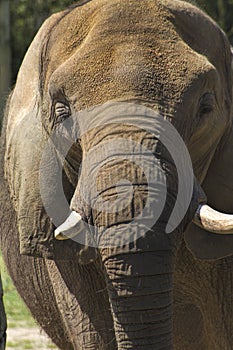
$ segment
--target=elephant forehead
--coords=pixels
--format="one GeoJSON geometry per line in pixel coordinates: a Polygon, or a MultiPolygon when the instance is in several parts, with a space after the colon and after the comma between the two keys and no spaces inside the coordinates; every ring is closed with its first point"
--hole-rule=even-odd
{"type": "MultiPolygon", "coordinates": [[[[95,54],[86,57],[82,57],[78,54],[68,60],[55,71],[51,77],[49,83],[49,89],[52,100],[56,98],[62,90],[78,111],[95,105],[102,104],[110,100],[128,100],[137,98],[140,100],[159,102],[163,102],[164,107],[169,106],[172,110],[181,100],[186,89],[194,83],[196,92],[203,90],[204,81],[208,80],[208,72],[216,70],[205,58],[195,54],[195,61],[189,60],[191,54],[186,54],[181,61],[180,54],[173,51],[172,57],[161,57],[148,60],[150,54],[141,48],[135,49],[133,45],[125,45],[125,52],[122,53],[120,47],[115,48],[112,53],[112,57],[95,54]],[[113,62],[113,56],[118,56],[113,62]],[[179,69],[174,67],[179,64],[179,69]]],[[[212,80],[212,85],[215,80],[212,80]]]]}
{"type": "Polygon", "coordinates": [[[141,49],[147,46],[148,51],[152,51],[156,46],[158,50],[158,42],[161,41],[161,35],[165,39],[170,41],[170,37],[175,37],[176,33],[172,30],[172,26],[164,23],[165,19],[169,15],[161,6],[160,2],[152,1],[141,2],[139,7],[137,1],[122,2],[124,1],[92,1],[82,8],[77,8],[66,16],[52,32],[49,41],[48,49],[46,53],[50,62],[45,73],[48,80],[53,72],[66,61],[66,70],[71,64],[75,64],[75,67],[79,66],[79,62],[82,60],[82,76],[86,73],[91,75],[94,70],[100,71],[102,66],[107,67],[115,63],[119,66],[125,66],[140,65],[141,49]],[[85,66],[83,60],[90,61],[85,66]]]}
{"type": "Polygon", "coordinates": [[[126,3],[116,1],[93,1],[85,8],[74,11],[67,15],[53,31],[50,38],[47,53],[47,60],[49,64],[44,72],[45,76],[45,84],[50,90],[51,94],[56,96],[57,91],[65,91],[70,99],[72,95],[79,103],[78,108],[87,108],[91,104],[98,104],[114,98],[128,98],[138,96],[150,99],[164,97],[178,102],[183,91],[197,75],[210,69],[210,65],[205,57],[195,52],[181,39],[172,22],[173,15],[168,11],[164,1],[145,1],[138,6],[134,0],[126,3]],[[64,28],[68,25],[68,33],[64,36],[64,28]]]}

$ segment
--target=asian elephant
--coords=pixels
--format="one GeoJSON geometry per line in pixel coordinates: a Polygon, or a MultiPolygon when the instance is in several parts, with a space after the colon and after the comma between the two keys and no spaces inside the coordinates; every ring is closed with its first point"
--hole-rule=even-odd
{"type": "Polygon", "coordinates": [[[60,349],[120,349],[229,350],[233,348],[233,216],[233,164],[232,97],[232,51],[226,36],[216,23],[200,10],[187,2],[175,0],[92,0],[78,3],[66,10],[50,17],[42,26],[32,43],[21,66],[15,87],[7,103],[1,140],[3,169],[1,185],[1,246],[6,264],[17,289],[37,321],[60,349]]]}

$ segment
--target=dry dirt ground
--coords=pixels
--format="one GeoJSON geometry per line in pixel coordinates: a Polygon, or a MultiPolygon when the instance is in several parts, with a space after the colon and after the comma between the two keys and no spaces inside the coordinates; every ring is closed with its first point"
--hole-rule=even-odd
{"type": "Polygon", "coordinates": [[[59,348],[55,347],[43,331],[42,331],[38,328],[29,328],[26,327],[22,328],[9,328],[7,332],[7,345],[6,350],[22,350],[26,349],[37,350],[42,350],[57,349],[59,348]]]}

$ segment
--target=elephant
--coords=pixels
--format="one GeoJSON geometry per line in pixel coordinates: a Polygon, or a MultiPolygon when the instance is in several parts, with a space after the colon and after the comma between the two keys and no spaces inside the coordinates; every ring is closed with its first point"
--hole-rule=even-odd
{"type": "Polygon", "coordinates": [[[2,172],[1,177],[1,248],[7,268],[18,291],[38,323],[61,350],[84,349],[207,350],[232,349],[233,339],[232,327],[233,317],[232,281],[233,269],[233,206],[232,195],[233,191],[232,66],[232,50],[226,35],[210,17],[192,4],[178,0],[91,0],[80,2],[48,18],[39,30],[28,50],[19,71],[16,84],[7,101],[1,137],[2,172]]]}

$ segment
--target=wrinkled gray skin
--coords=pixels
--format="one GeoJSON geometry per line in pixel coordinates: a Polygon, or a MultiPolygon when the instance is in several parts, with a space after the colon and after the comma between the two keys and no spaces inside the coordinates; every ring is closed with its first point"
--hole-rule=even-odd
{"type": "MultiPolygon", "coordinates": [[[[232,258],[233,246],[232,237],[221,237],[205,232],[191,223],[197,204],[204,198],[194,193],[192,202],[183,221],[175,231],[168,235],[164,231],[175,201],[178,186],[177,174],[166,150],[160,147],[158,140],[142,131],[124,126],[103,126],[82,136],[72,150],[64,167],[64,186],[75,210],[79,212],[97,228],[104,224],[108,235],[125,228],[134,215],[133,208],[141,208],[147,192],[133,164],[120,162],[114,165],[109,161],[97,181],[107,201],[116,194],[116,184],[124,173],[134,185],[136,194],[122,216],[113,216],[97,210],[90,210],[80,201],[79,188],[87,192],[85,180],[89,174],[82,174],[77,186],[77,173],[80,162],[92,147],[104,145],[104,140],[113,140],[120,137],[130,138],[152,150],[163,167],[169,185],[167,201],[163,213],[155,226],[141,238],[131,244],[112,249],[98,249],[96,260],[84,265],[80,263],[80,254],[69,259],[65,255],[70,243],[56,242],[52,238],[54,229],[44,209],[40,194],[38,172],[41,156],[45,143],[55,124],[59,125],[59,114],[55,110],[58,102],[68,105],[72,113],[111,101],[131,101],[159,111],[161,117],[170,121],[179,132],[189,150],[197,183],[203,187],[209,204],[220,211],[233,212],[232,101],[232,79],[230,46],[224,34],[212,20],[196,8],[182,1],[168,0],[123,1],[119,0],[95,0],[53,16],[45,22],[32,44],[21,67],[16,85],[7,107],[3,137],[5,180],[1,190],[1,242],[4,258],[17,289],[41,326],[61,349],[124,349],[231,350],[233,342],[232,324],[233,316],[233,263],[232,258]],[[64,253],[63,260],[59,251],[64,253]]],[[[44,183],[49,198],[53,198],[56,188],[53,166],[49,162],[44,171],[49,183],[44,183]]],[[[78,122],[81,129],[85,123],[81,117],[78,122]]],[[[103,162],[109,150],[104,149],[103,162]]]]}

